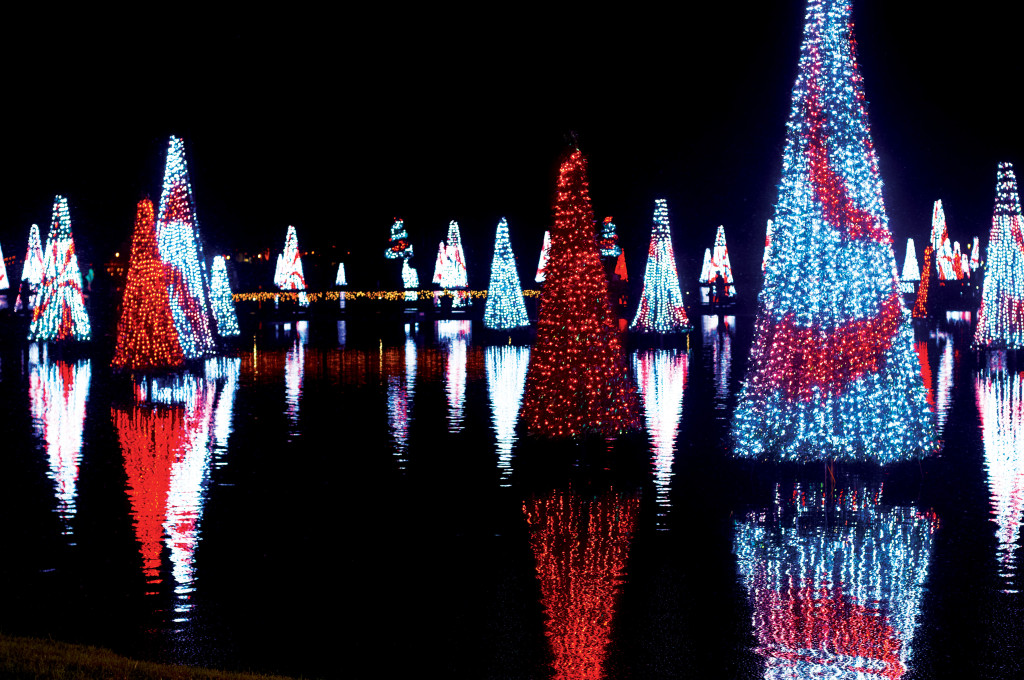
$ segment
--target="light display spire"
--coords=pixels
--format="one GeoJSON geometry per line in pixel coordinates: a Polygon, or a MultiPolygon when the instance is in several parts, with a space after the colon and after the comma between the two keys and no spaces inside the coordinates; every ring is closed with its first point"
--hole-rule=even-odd
{"type": "Polygon", "coordinates": [[[957,280],[952,247],[947,228],[942,201],[936,200],[933,207],[931,238],[937,274],[940,281],[957,280]]]}
{"type": "Polygon", "coordinates": [[[978,325],[975,332],[974,343],[982,347],[1008,349],[1024,349],[1024,224],[1016,177],[1011,163],[1003,162],[998,165],[995,203],[988,245],[978,325]]]}
{"type": "Polygon", "coordinates": [[[304,307],[310,305],[306,291],[307,287],[304,276],[301,256],[298,245],[297,232],[294,226],[289,226],[286,233],[286,239],[284,249],[278,259],[278,264],[274,283],[281,290],[297,291],[299,304],[304,307]]]}
{"type": "Polygon", "coordinates": [[[862,77],[855,61],[850,4],[844,0],[809,0],[797,78],[794,88],[774,224],[774,244],[759,302],[754,341],[731,430],[738,456],[790,460],[859,460],[883,463],[927,454],[935,448],[932,419],[913,346],[913,333],[904,313],[875,152],[870,136],[862,77]]]}
{"type": "Polygon", "coordinates": [[[51,227],[43,263],[43,273],[38,299],[29,328],[28,337],[29,341],[45,341],[58,342],[72,340],[81,341],[90,340],[91,328],[82,291],[82,279],[78,264],[67,201],[63,196],[57,196],[54,201],[51,227]]]}
{"type": "MultiPolygon", "coordinates": [[[[456,291],[452,296],[454,308],[468,306],[470,299],[467,291],[468,285],[468,279],[467,272],[459,227],[457,221],[452,220],[449,225],[447,236],[447,242],[440,242],[433,281],[443,289],[456,291]]],[[[440,298],[435,296],[435,303],[440,305],[440,298]]]]}
{"type": "Polygon", "coordinates": [[[148,199],[144,199],[138,203],[121,314],[118,324],[117,342],[111,365],[116,368],[139,370],[182,366],[185,360],[171,310],[167,276],[168,269],[160,258],[155,228],[153,203],[148,199]]]}
{"type": "Polygon", "coordinates": [[[717,229],[713,253],[709,260],[706,252],[705,263],[699,283],[704,287],[713,288],[719,285],[724,286],[724,296],[729,297],[734,297],[736,293],[729,255],[724,232],[724,226],[720,225],[717,229]]]}
{"type": "Polygon", "coordinates": [[[404,221],[396,217],[390,229],[389,246],[385,251],[385,257],[388,259],[407,259],[413,255],[413,247],[408,239],[408,234],[404,226],[404,221]]]}
{"type": "Polygon", "coordinates": [[[598,240],[601,257],[617,258],[622,254],[622,250],[618,243],[618,235],[616,232],[616,227],[611,216],[606,216],[602,223],[601,233],[598,240]]]}
{"type": "Polygon", "coordinates": [[[905,259],[901,277],[901,292],[911,294],[915,292],[915,283],[921,281],[919,266],[916,255],[916,251],[914,242],[912,238],[908,238],[907,242],[905,259]]]}
{"type": "Polygon", "coordinates": [[[343,262],[339,262],[335,282],[335,286],[348,286],[346,275],[345,267],[343,262]]]}
{"type": "Polygon", "coordinates": [[[44,257],[38,224],[31,224],[26,255],[22,266],[21,281],[26,283],[29,291],[29,299],[23,301],[20,288],[16,302],[15,311],[19,311],[23,308],[30,309],[35,307],[36,294],[41,283],[43,274],[43,261],[44,257]]]}
{"type": "Polygon", "coordinates": [[[538,283],[543,283],[546,279],[546,272],[550,254],[551,243],[550,238],[550,231],[546,230],[544,234],[542,248],[539,259],[535,280],[538,283]]]}
{"type": "Polygon", "coordinates": [[[214,258],[211,270],[211,301],[218,334],[221,337],[231,337],[240,335],[240,330],[224,257],[219,255],[214,258]]]}
{"type": "Polygon", "coordinates": [[[157,237],[161,258],[168,267],[170,302],[182,349],[187,359],[202,358],[215,352],[216,348],[212,328],[212,312],[210,307],[208,281],[196,217],[182,139],[170,136],[162,190],[156,223],[157,237]]]}
{"type": "Polygon", "coordinates": [[[486,303],[483,320],[486,327],[498,330],[509,330],[525,326],[529,324],[515,259],[509,240],[507,220],[503,217],[498,224],[486,303]]]}
{"type": "Polygon", "coordinates": [[[638,309],[630,328],[636,331],[650,333],[665,333],[686,332],[690,327],[683,301],[671,238],[667,204],[666,199],[656,199],[647,263],[644,276],[643,291],[638,309]]]}
{"type": "Polygon", "coordinates": [[[551,248],[544,291],[541,298],[536,341],[531,355],[521,416],[529,432],[559,438],[593,434],[609,436],[639,427],[639,401],[627,371],[625,356],[608,297],[607,283],[594,236],[593,214],[586,178],[586,162],[580,150],[575,150],[565,159],[560,168],[555,209],[555,224],[551,231],[551,248]]]}

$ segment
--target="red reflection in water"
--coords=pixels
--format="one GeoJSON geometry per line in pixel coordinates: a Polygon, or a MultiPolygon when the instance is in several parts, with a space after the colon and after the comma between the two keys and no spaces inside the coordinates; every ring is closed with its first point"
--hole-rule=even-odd
{"type": "Polygon", "coordinates": [[[610,490],[598,497],[585,499],[570,490],[553,492],[542,498],[534,498],[524,502],[524,512],[531,529],[530,541],[536,559],[543,606],[547,616],[547,635],[553,655],[552,666],[555,680],[595,680],[603,677],[616,596],[621,585],[639,509],[639,500],[634,497],[623,497],[610,490]]]}

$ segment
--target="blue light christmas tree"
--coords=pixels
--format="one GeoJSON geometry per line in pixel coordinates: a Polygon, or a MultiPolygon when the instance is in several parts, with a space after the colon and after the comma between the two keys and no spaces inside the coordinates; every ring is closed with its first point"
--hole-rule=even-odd
{"type": "Polygon", "coordinates": [[[650,333],[666,333],[685,332],[691,328],[684,306],[671,239],[666,199],[656,199],[647,264],[644,276],[643,291],[638,309],[630,328],[636,331],[650,333]]]}
{"type": "Polygon", "coordinates": [[[168,150],[164,178],[156,225],[160,256],[168,267],[168,285],[171,307],[182,349],[187,359],[201,358],[215,353],[216,347],[212,329],[213,325],[207,274],[199,236],[194,202],[184,152],[184,145],[180,138],[171,135],[168,150]]]}
{"type": "Polygon", "coordinates": [[[63,196],[57,196],[54,201],[51,227],[43,262],[43,274],[37,301],[27,336],[30,341],[42,341],[59,342],[71,340],[80,341],[90,340],[91,326],[85,306],[82,288],[82,279],[78,264],[67,201],[63,196]]]}
{"type": "Polygon", "coordinates": [[[215,256],[211,270],[211,303],[216,324],[217,334],[221,337],[229,337],[238,336],[240,332],[236,311],[228,277],[225,260],[223,256],[215,256]]]}
{"type": "Polygon", "coordinates": [[[773,242],[760,297],[752,352],[733,422],[732,434],[738,456],[792,460],[859,460],[883,463],[924,455],[935,449],[932,417],[913,347],[913,336],[902,301],[876,157],[869,130],[862,78],[855,61],[850,6],[845,0],[809,0],[797,79],[794,87],[778,201],[775,208],[773,242]]]}
{"type": "Polygon", "coordinates": [[[529,324],[515,258],[509,240],[507,223],[504,217],[498,223],[488,291],[483,321],[486,327],[498,330],[509,330],[525,326],[529,324]]]}
{"type": "Polygon", "coordinates": [[[999,163],[997,174],[996,197],[988,245],[981,304],[974,342],[981,347],[1003,349],[1024,349],[1024,222],[1015,174],[1011,163],[999,163]]]}

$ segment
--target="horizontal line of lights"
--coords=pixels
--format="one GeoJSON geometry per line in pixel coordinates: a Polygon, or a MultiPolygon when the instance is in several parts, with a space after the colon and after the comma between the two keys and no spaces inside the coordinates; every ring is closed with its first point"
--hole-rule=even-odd
{"type": "MultiPolygon", "coordinates": [[[[349,301],[358,299],[392,301],[397,300],[407,300],[406,293],[412,293],[422,300],[432,300],[437,295],[450,297],[462,293],[474,298],[487,299],[487,290],[472,290],[466,291],[444,290],[440,291],[430,290],[418,291],[338,291],[304,292],[310,302],[316,302],[321,300],[332,301],[337,301],[343,297],[349,301]]],[[[260,291],[254,292],[233,294],[234,302],[265,302],[284,301],[297,301],[301,291],[260,291]]],[[[523,291],[523,295],[529,297],[537,297],[541,294],[539,290],[528,289],[523,291]]]]}

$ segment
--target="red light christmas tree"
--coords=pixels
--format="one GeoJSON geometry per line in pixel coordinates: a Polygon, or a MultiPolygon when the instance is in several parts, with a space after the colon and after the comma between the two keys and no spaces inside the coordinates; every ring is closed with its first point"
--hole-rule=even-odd
{"type": "Polygon", "coordinates": [[[737,456],[791,460],[858,460],[883,463],[922,455],[935,449],[932,419],[913,346],[913,334],[902,303],[892,243],[883,202],[876,155],[869,130],[862,78],[855,61],[850,6],[846,0],[809,0],[784,154],[782,179],[775,211],[772,253],[765,272],[748,371],[738,401],[732,431],[737,456]]]}
{"type": "Polygon", "coordinates": [[[609,301],[607,285],[594,234],[594,218],[586,180],[586,162],[580,150],[574,150],[561,164],[546,281],[540,305],[536,342],[531,353],[521,417],[530,433],[556,438],[574,437],[589,433],[609,436],[639,427],[639,400],[627,371],[624,352],[609,301]]]}
{"type": "Polygon", "coordinates": [[[203,358],[216,352],[213,331],[213,321],[209,298],[209,282],[199,237],[195,209],[182,140],[171,135],[168,149],[162,190],[156,223],[157,239],[161,258],[168,267],[168,286],[171,308],[182,349],[187,359],[203,358]]]}
{"type": "Polygon", "coordinates": [[[1024,222],[1015,174],[1011,163],[999,163],[997,175],[996,199],[989,238],[979,319],[974,338],[975,344],[982,347],[1002,349],[1024,349],[1024,222]]]}
{"type": "Polygon", "coordinates": [[[112,367],[132,370],[155,369],[181,366],[185,359],[171,310],[168,283],[169,268],[161,261],[155,228],[154,207],[150,199],[144,199],[138,203],[129,264],[114,356],[111,363],[112,367]]]}
{"type": "Polygon", "coordinates": [[[91,328],[82,291],[82,279],[78,264],[67,201],[63,196],[57,196],[54,201],[51,227],[44,256],[43,273],[37,302],[29,328],[28,339],[32,341],[62,342],[71,340],[80,341],[90,340],[91,328]]]}

